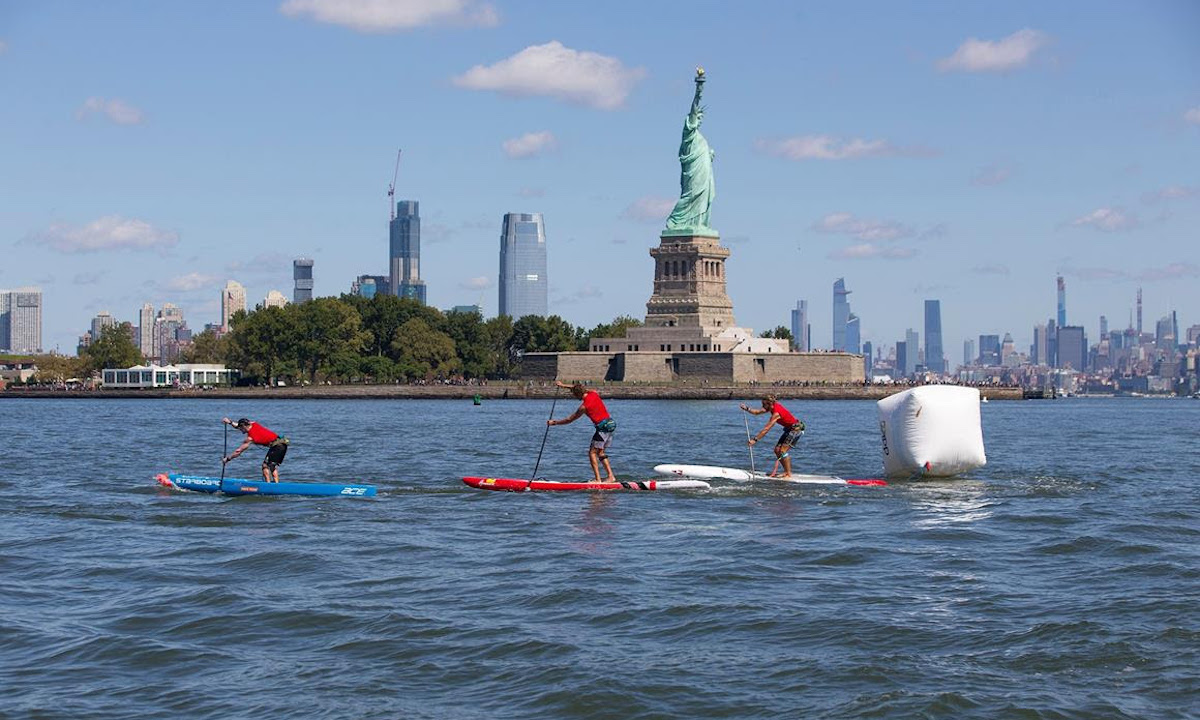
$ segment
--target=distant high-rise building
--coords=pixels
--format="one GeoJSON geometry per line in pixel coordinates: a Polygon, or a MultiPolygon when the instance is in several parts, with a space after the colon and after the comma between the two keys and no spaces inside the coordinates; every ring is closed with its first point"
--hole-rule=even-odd
{"type": "Polygon", "coordinates": [[[426,286],[420,275],[420,229],[419,202],[412,200],[397,201],[395,218],[391,220],[389,230],[389,282],[393,293],[398,296],[418,300],[422,305],[426,304],[426,286]]]}
{"type": "Polygon", "coordinates": [[[917,366],[920,362],[919,357],[920,352],[919,333],[910,328],[906,329],[905,340],[907,349],[905,371],[905,376],[910,376],[916,373],[917,366]]]}
{"type": "Polygon", "coordinates": [[[392,295],[390,280],[388,276],[370,275],[360,275],[351,283],[350,294],[364,297],[369,299],[377,295],[392,295]]]}
{"type": "Polygon", "coordinates": [[[1057,323],[1058,327],[1062,327],[1066,325],[1066,312],[1065,283],[1064,279],[1061,275],[1057,277],[1057,323]]]}
{"type": "Polygon", "coordinates": [[[864,366],[864,377],[869,383],[873,376],[872,370],[873,368],[873,344],[869,341],[865,341],[862,345],[862,350],[864,366]]]}
{"type": "Polygon", "coordinates": [[[1157,321],[1155,329],[1155,347],[1160,350],[1173,350],[1177,343],[1177,328],[1176,313],[1173,311],[1157,321]]]}
{"type": "Polygon", "coordinates": [[[1143,331],[1143,317],[1142,294],[1142,289],[1139,287],[1136,294],[1136,328],[1138,336],[1140,337],[1143,331]]]}
{"type": "Polygon", "coordinates": [[[1000,357],[1002,365],[1008,366],[1016,364],[1013,358],[1016,357],[1015,344],[1010,333],[1006,332],[1000,346],[1000,357]]]}
{"type": "Polygon", "coordinates": [[[975,349],[975,340],[968,339],[964,340],[963,351],[963,363],[961,364],[968,366],[974,364],[976,358],[975,349]]]}
{"type": "Polygon", "coordinates": [[[299,258],[294,260],[293,265],[294,285],[293,302],[300,303],[311,301],[313,297],[313,260],[306,258],[299,258]]]}
{"type": "Polygon", "coordinates": [[[853,354],[861,354],[861,325],[859,317],[851,312],[846,322],[845,337],[845,352],[853,354]]]}
{"type": "Polygon", "coordinates": [[[1082,326],[1063,326],[1057,328],[1056,338],[1057,358],[1058,362],[1056,366],[1060,368],[1070,368],[1081,372],[1087,370],[1087,357],[1088,349],[1086,335],[1082,326]]]}
{"type": "Polygon", "coordinates": [[[942,337],[940,306],[940,300],[926,300],[924,305],[925,315],[925,351],[926,365],[929,371],[936,373],[942,373],[946,371],[942,337]]]}
{"type": "Polygon", "coordinates": [[[1045,324],[1037,324],[1034,328],[1034,340],[1031,349],[1031,362],[1035,365],[1048,365],[1048,349],[1047,328],[1045,324]]]}
{"type": "Polygon", "coordinates": [[[229,331],[231,317],[238,311],[244,312],[247,308],[245,287],[236,281],[228,280],[222,292],[221,301],[222,312],[221,325],[225,332],[229,331]]]}
{"type": "Polygon", "coordinates": [[[114,317],[108,311],[101,311],[91,320],[90,330],[93,342],[99,340],[105,328],[111,327],[115,327],[117,323],[114,317]]]}
{"type": "Polygon", "coordinates": [[[808,319],[807,300],[797,300],[796,308],[791,311],[791,330],[794,338],[793,342],[795,350],[799,352],[808,352],[811,350],[810,339],[810,329],[808,319]]]}
{"type": "Polygon", "coordinates": [[[907,351],[907,341],[899,341],[896,345],[896,349],[895,370],[894,374],[897,379],[909,376],[906,369],[908,364],[907,351]]]}
{"type": "Polygon", "coordinates": [[[153,353],[154,357],[165,363],[173,361],[178,355],[180,342],[190,338],[190,331],[187,330],[182,311],[179,307],[171,303],[165,303],[156,315],[154,327],[154,346],[153,353]]]}
{"type": "Polygon", "coordinates": [[[138,315],[139,320],[138,329],[138,345],[141,355],[145,358],[153,357],[154,311],[153,305],[149,303],[145,303],[141,308],[138,315]]]}
{"type": "Polygon", "coordinates": [[[1101,315],[1099,319],[1100,329],[1100,336],[1101,340],[1107,339],[1109,335],[1109,329],[1107,317],[1105,315],[1101,315]]]}
{"type": "Polygon", "coordinates": [[[1059,367],[1058,360],[1058,328],[1060,327],[1052,317],[1046,324],[1047,350],[1045,364],[1051,367],[1059,367]]]}
{"type": "Polygon", "coordinates": [[[851,291],[846,290],[844,278],[838,278],[833,285],[833,315],[832,319],[833,325],[833,351],[846,351],[846,327],[850,314],[850,307],[847,297],[851,291]]]}
{"type": "Polygon", "coordinates": [[[286,296],[280,291],[272,289],[268,293],[264,300],[262,305],[264,308],[277,307],[285,307],[288,303],[286,296]]]}
{"type": "Polygon", "coordinates": [[[529,315],[544,316],[548,314],[548,289],[546,240],[542,213],[507,213],[503,219],[500,243],[499,302],[499,314],[516,319],[529,315]]]}
{"type": "Polygon", "coordinates": [[[990,334],[988,335],[979,335],[979,365],[984,366],[998,366],[1001,364],[1000,343],[1000,339],[998,335],[990,334]]]}
{"type": "Polygon", "coordinates": [[[42,292],[39,288],[27,287],[9,291],[0,289],[0,349],[12,353],[26,353],[33,354],[42,352],[42,292]]]}

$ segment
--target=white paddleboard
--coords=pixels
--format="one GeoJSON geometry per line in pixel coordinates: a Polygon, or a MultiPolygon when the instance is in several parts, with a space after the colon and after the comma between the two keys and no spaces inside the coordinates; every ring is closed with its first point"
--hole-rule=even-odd
{"type": "Polygon", "coordinates": [[[723,479],[737,481],[757,481],[780,482],[800,484],[847,485],[887,485],[882,479],[856,479],[848,480],[834,476],[802,474],[794,474],[786,478],[772,477],[763,473],[751,473],[744,470],[714,466],[674,464],[661,464],[654,467],[655,472],[664,475],[701,479],[723,479]]]}

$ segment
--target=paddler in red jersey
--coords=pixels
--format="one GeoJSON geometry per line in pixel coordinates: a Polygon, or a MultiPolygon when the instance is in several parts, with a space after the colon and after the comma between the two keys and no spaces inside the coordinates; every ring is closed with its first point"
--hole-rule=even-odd
{"type": "Polygon", "coordinates": [[[240,455],[253,444],[268,447],[267,453],[262,464],[262,474],[265,482],[279,482],[278,466],[283,462],[288,446],[288,438],[280,436],[259,423],[243,418],[235,422],[226,417],[222,421],[245,433],[246,437],[241,445],[230,456],[221,459],[223,463],[227,463],[240,455]]]}
{"type": "Polygon", "coordinates": [[[744,404],[740,404],[740,409],[754,415],[770,413],[770,418],[764,427],[755,437],[748,440],[748,444],[752,446],[766,434],[772,426],[778,423],[783,428],[783,432],[773,449],[777,459],[776,468],[771,472],[771,477],[789,478],[791,474],[791,465],[790,450],[796,444],[803,433],[805,427],[803,422],[799,420],[780,403],[776,399],[774,395],[770,395],[761,400],[762,409],[751,409],[744,404]],[[775,473],[781,463],[783,468],[783,475],[775,473]]]}
{"type": "Polygon", "coordinates": [[[570,416],[561,420],[550,419],[546,423],[551,426],[568,424],[585,415],[593,422],[595,431],[590,443],[588,455],[590,464],[594,474],[594,482],[602,482],[598,466],[602,462],[607,475],[602,481],[607,482],[616,482],[616,477],[612,470],[606,451],[611,443],[616,426],[599,395],[595,390],[587,390],[580,384],[567,385],[556,380],[557,387],[570,389],[575,398],[582,401],[578,409],[570,416]]]}

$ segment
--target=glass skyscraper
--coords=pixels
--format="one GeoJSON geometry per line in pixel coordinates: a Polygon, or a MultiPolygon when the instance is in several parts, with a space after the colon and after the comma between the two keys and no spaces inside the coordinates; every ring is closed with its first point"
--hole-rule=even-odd
{"type": "Polygon", "coordinates": [[[796,308],[791,311],[791,329],[793,336],[793,346],[796,351],[801,352],[808,352],[811,350],[810,343],[810,336],[808,319],[807,300],[798,300],[796,308]]]}
{"type": "Polygon", "coordinates": [[[0,350],[16,353],[42,353],[42,291],[36,288],[21,288],[13,291],[0,291],[0,350]]]}
{"type": "Polygon", "coordinates": [[[548,291],[546,242],[543,217],[541,213],[509,213],[504,216],[500,244],[499,297],[499,314],[509,316],[515,320],[528,315],[544,316],[548,315],[548,291]]]}
{"type": "Polygon", "coordinates": [[[850,315],[850,309],[847,296],[851,291],[846,290],[844,278],[838,278],[833,285],[833,350],[845,352],[847,348],[846,335],[846,328],[850,315]]]}
{"type": "Polygon", "coordinates": [[[946,372],[943,347],[940,308],[940,300],[925,300],[925,363],[929,372],[942,373],[946,372]]]}
{"type": "Polygon", "coordinates": [[[426,286],[420,275],[420,222],[418,201],[403,200],[397,202],[395,218],[391,220],[389,231],[389,275],[390,287],[395,295],[418,300],[422,305],[426,304],[426,286]]]}
{"type": "Polygon", "coordinates": [[[293,302],[301,303],[313,300],[313,260],[305,258],[294,259],[294,293],[293,302]]]}

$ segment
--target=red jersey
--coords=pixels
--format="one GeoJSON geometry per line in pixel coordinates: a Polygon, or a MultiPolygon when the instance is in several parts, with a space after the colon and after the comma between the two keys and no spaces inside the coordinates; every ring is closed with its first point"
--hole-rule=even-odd
{"type": "Polygon", "coordinates": [[[788,411],[780,402],[775,402],[772,408],[772,412],[779,415],[779,423],[785,427],[790,427],[797,424],[797,420],[793,414],[788,411]]]}
{"type": "Polygon", "coordinates": [[[256,422],[252,422],[248,430],[247,434],[251,441],[258,445],[269,445],[277,439],[278,435],[272,431],[256,422]]]}
{"type": "Polygon", "coordinates": [[[594,425],[610,418],[610,416],[604,404],[596,391],[589,390],[585,392],[582,402],[585,414],[594,425]]]}

